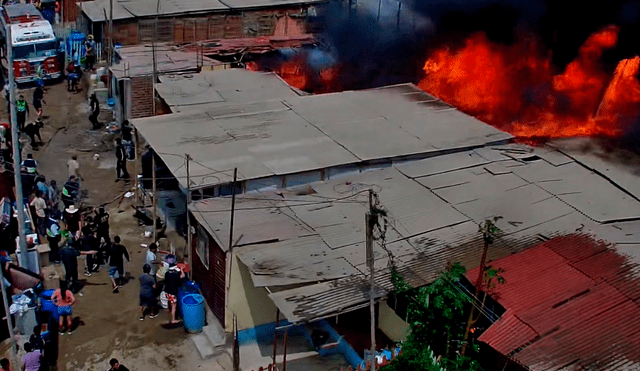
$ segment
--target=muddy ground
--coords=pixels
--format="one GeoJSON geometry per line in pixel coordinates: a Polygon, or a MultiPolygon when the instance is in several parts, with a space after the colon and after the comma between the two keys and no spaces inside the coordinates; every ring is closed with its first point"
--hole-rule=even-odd
{"type": "MultiPolygon", "coordinates": [[[[44,144],[36,148],[31,148],[26,137],[21,138],[25,143],[23,154],[32,153],[39,164],[38,171],[49,179],[55,179],[61,188],[68,175],[66,164],[73,154],[77,155],[83,180],[81,184],[86,193],[85,203],[92,206],[108,203],[106,207],[111,216],[111,236],[120,235],[131,256],[131,261],[125,269],[131,274],[130,281],[117,293],[113,293],[107,272],[104,268],[90,277],[83,276],[80,270],[80,278],[85,284],[74,308],[74,316],[79,316],[83,324],[71,335],[65,335],[60,338],[60,353],[57,370],[108,370],[108,359],[115,357],[132,370],[220,370],[231,369],[229,358],[226,354],[203,362],[188,336],[182,328],[169,330],[161,327],[170,317],[165,310],[157,318],[140,321],[138,302],[139,286],[137,280],[141,272],[146,250],[140,244],[150,244],[150,239],[144,237],[144,231],[133,217],[134,198],[124,198],[121,203],[119,195],[134,188],[134,183],[115,182],[115,156],[113,152],[113,141],[115,137],[104,130],[92,131],[88,118],[89,105],[85,93],[67,93],[65,81],[47,87],[45,93],[44,118],[45,126],[41,133],[44,144]],[[100,157],[99,161],[94,159],[96,152],[100,157]]],[[[110,121],[110,114],[103,105],[100,122],[110,121]]],[[[24,89],[22,93],[29,103],[32,99],[32,89],[24,89]]],[[[129,162],[129,173],[133,176],[136,172],[135,162],[129,162]]],[[[0,120],[7,121],[6,111],[2,110],[0,120]]],[[[35,111],[31,105],[30,121],[35,119],[35,111]]],[[[84,261],[79,258],[79,266],[84,265],[84,261]]]]}

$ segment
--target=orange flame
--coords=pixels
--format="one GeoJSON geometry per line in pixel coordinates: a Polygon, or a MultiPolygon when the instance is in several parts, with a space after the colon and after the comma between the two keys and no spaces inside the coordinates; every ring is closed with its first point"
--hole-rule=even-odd
{"type": "Polygon", "coordinates": [[[424,68],[426,75],[419,84],[420,88],[442,99],[492,125],[521,137],[558,137],[600,135],[617,136],[625,131],[640,104],[640,85],[637,79],[640,58],[621,61],[613,77],[604,71],[600,61],[603,52],[617,44],[619,28],[612,25],[591,35],[580,48],[578,57],[566,66],[565,71],[559,75],[553,75],[550,54],[540,49],[535,41],[525,41],[511,45],[503,45],[490,42],[484,34],[476,34],[467,39],[465,45],[455,52],[445,47],[434,52],[426,62],[424,68]]]}
{"type": "Polygon", "coordinates": [[[293,60],[285,62],[281,65],[279,69],[276,73],[282,78],[290,85],[298,89],[303,90],[307,87],[309,80],[307,76],[306,66],[304,62],[300,59],[293,59],[293,60]]]}

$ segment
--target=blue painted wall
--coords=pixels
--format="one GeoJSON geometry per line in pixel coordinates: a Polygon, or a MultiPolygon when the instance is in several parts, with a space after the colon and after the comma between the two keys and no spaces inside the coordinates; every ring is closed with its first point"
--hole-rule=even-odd
{"type": "MultiPolygon", "coordinates": [[[[355,368],[360,364],[364,365],[363,360],[350,345],[344,339],[340,339],[340,336],[326,320],[321,320],[313,324],[330,334],[327,343],[334,343],[340,340],[337,346],[327,349],[316,349],[322,357],[334,354],[341,354],[350,365],[355,368]]],[[[276,326],[276,322],[265,324],[238,332],[238,340],[240,345],[246,344],[254,340],[261,343],[272,343],[274,336],[277,327],[292,325],[288,320],[280,320],[276,326]]],[[[288,335],[303,335],[309,342],[310,348],[312,345],[311,333],[306,329],[304,325],[297,325],[288,328],[288,335]]],[[[278,330],[278,337],[284,336],[284,330],[278,330]]]]}

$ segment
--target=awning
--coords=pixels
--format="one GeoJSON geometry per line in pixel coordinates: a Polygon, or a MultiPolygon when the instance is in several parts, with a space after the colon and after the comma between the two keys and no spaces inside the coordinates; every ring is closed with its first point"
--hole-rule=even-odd
{"type": "MultiPolygon", "coordinates": [[[[269,296],[280,311],[291,323],[305,323],[352,311],[367,306],[369,302],[369,282],[362,276],[350,278],[316,284],[273,293],[269,296]]],[[[382,287],[376,286],[374,292],[375,301],[386,298],[389,291],[382,287]]]]}

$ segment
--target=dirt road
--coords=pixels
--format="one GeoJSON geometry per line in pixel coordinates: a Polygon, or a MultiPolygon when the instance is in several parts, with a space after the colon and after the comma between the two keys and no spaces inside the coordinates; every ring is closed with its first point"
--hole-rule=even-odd
{"type": "MultiPolygon", "coordinates": [[[[109,358],[115,357],[132,370],[146,371],[169,370],[229,370],[231,362],[226,354],[203,362],[183,328],[168,330],[159,325],[168,321],[169,315],[164,311],[155,319],[139,320],[138,296],[139,292],[138,278],[141,272],[146,250],[140,245],[150,243],[133,217],[132,198],[110,203],[106,207],[111,216],[111,236],[120,235],[131,256],[126,269],[132,275],[130,280],[117,294],[112,292],[106,268],[90,277],[80,276],[85,285],[81,292],[83,296],[76,295],[77,303],[74,307],[74,316],[79,316],[83,324],[71,335],[65,335],[60,338],[58,370],[107,370],[109,358]]],[[[55,179],[61,188],[68,175],[66,163],[71,156],[76,153],[84,180],[81,185],[87,192],[86,204],[96,206],[113,200],[133,187],[133,183],[115,182],[115,156],[113,152],[113,136],[108,134],[104,130],[92,131],[88,118],[89,105],[85,94],[67,92],[65,82],[47,87],[45,94],[44,117],[45,127],[41,132],[44,143],[40,148],[32,149],[25,136],[24,154],[31,152],[39,163],[38,171],[49,179],[55,179]],[[96,153],[100,156],[100,160],[93,160],[96,153]]],[[[32,99],[32,88],[22,91],[29,103],[32,99]]],[[[101,122],[107,121],[110,115],[105,108],[100,117],[101,122]]],[[[135,165],[129,162],[129,174],[135,174],[135,165]]],[[[35,111],[31,105],[31,120],[35,120],[35,111]]],[[[0,119],[6,121],[6,112],[2,111],[0,119]]],[[[79,265],[85,264],[79,258],[79,265]]]]}

